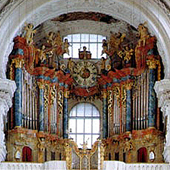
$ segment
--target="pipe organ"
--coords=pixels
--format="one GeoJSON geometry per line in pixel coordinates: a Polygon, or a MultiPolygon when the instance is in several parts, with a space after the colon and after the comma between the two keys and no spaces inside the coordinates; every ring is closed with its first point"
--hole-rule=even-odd
{"type": "MultiPolygon", "coordinates": [[[[148,156],[151,151],[155,154],[155,162],[163,162],[161,155],[163,148],[163,142],[164,138],[163,125],[161,121],[161,113],[157,105],[157,101],[154,89],[154,83],[161,79],[161,75],[163,70],[160,57],[156,48],[156,37],[150,35],[144,24],[139,24],[138,31],[141,36],[135,44],[131,47],[124,44],[125,34],[111,34],[107,45],[106,40],[103,53],[107,54],[107,58],[102,58],[99,60],[92,59],[90,51],[85,48],[79,52],[80,59],[64,59],[63,55],[66,51],[63,50],[61,37],[59,32],[50,37],[41,49],[34,45],[31,41],[27,42],[28,37],[17,36],[14,40],[14,48],[9,58],[9,66],[7,74],[12,80],[15,80],[17,87],[13,103],[13,107],[8,114],[8,125],[6,130],[7,136],[7,148],[12,154],[8,155],[7,161],[22,161],[22,159],[14,157],[16,152],[22,152],[22,148],[26,146],[32,148],[32,160],[36,162],[42,162],[53,159],[67,160],[67,166],[70,167],[73,159],[78,162],[84,159],[85,153],[89,154],[88,160],[90,165],[96,159],[101,158],[101,166],[104,159],[116,160],[117,159],[127,162],[141,162],[144,160],[138,160],[137,154],[141,154],[140,149],[145,146],[148,156]],[[91,103],[95,105],[95,101],[100,101],[99,107],[100,117],[100,140],[92,147],[91,151],[84,148],[81,150],[69,137],[69,112],[76,103],[87,102],[91,103]],[[93,156],[93,154],[97,155],[98,150],[102,150],[101,155],[93,156]],[[72,159],[70,155],[74,152],[77,155],[72,159]],[[102,148],[96,148],[99,143],[102,148]]],[[[146,162],[150,162],[149,157],[146,162]]]]}

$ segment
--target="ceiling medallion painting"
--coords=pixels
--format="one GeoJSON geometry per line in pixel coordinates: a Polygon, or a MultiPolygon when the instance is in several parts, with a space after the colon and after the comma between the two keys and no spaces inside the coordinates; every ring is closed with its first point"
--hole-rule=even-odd
{"type": "Polygon", "coordinates": [[[71,13],[60,15],[60,16],[53,19],[52,20],[52,21],[56,21],[65,22],[69,21],[84,20],[89,20],[103,22],[109,24],[118,22],[120,21],[116,19],[111,16],[105,14],[94,12],[73,12],[75,13],[71,13]]]}

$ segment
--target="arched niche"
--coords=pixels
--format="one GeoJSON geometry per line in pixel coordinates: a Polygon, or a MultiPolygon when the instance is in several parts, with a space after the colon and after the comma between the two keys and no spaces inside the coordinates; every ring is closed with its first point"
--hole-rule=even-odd
{"type": "Polygon", "coordinates": [[[143,148],[138,149],[137,153],[138,161],[136,162],[147,162],[147,158],[148,160],[147,155],[147,149],[145,147],[141,147],[143,148]]]}
{"type": "Polygon", "coordinates": [[[30,147],[26,146],[24,146],[22,150],[22,161],[25,162],[32,162],[32,149],[30,147]]]}

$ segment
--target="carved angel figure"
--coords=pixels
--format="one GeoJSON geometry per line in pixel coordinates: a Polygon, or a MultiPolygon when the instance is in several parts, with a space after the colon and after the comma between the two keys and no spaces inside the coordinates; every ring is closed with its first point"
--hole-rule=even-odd
{"type": "Polygon", "coordinates": [[[38,145],[37,146],[39,150],[38,158],[38,162],[43,162],[43,153],[45,150],[45,142],[44,138],[38,138],[38,145]]]}
{"type": "Polygon", "coordinates": [[[33,43],[33,38],[36,32],[36,30],[33,30],[33,24],[29,23],[31,24],[27,24],[24,29],[23,37],[27,38],[26,39],[27,44],[30,45],[33,43]]]}
{"type": "Polygon", "coordinates": [[[41,48],[39,56],[41,64],[42,62],[43,64],[46,59],[45,46],[46,45],[42,45],[42,48],[41,48]]]}
{"type": "Polygon", "coordinates": [[[146,45],[146,41],[150,36],[148,30],[148,29],[149,28],[145,27],[146,23],[145,21],[144,24],[139,24],[138,29],[138,34],[140,35],[138,35],[140,38],[138,42],[138,45],[141,46],[145,46],[146,45]]]}
{"type": "Polygon", "coordinates": [[[64,52],[64,53],[68,53],[66,54],[71,55],[69,54],[69,50],[70,42],[69,44],[68,39],[65,39],[63,44],[64,52]]]}
{"type": "Polygon", "coordinates": [[[60,35],[60,31],[58,31],[56,35],[55,42],[56,50],[56,54],[57,56],[61,56],[63,52],[62,47],[63,44],[62,39],[60,35]]]}
{"type": "Polygon", "coordinates": [[[133,149],[133,145],[131,141],[132,140],[130,140],[126,138],[125,140],[124,147],[124,152],[125,152],[129,151],[133,149]]]}
{"type": "Polygon", "coordinates": [[[51,44],[53,46],[55,42],[54,39],[54,34],[55,36],[54,32],[49,32],[47,36],[48,36],[48,38],[47,43],[51,44]]]}
{"type": "Polygon", "coordinates": [[[40,149],[38,150],[43,152],[45,149],[45,142],[44,138],[38,138],[38,143],[37,147],[40,149]]]}
{"type": "Polygon", "coordinates": [[[108,44],[105,38],[104,40],[103,38],[102,43],[102,47],[103,49],[101,54],[102,56],[105,52],[106,54],[106,52],[108,49],[108,44]]]}
{"type": "Polygon", "coordinates": [[[109,44],[109,50],[113,51],[114,49],[114,51],[119,49],[120,47],[120,45],[123,41],[126,36],[126,34],[125,33],[121,34],[120,32],[117,34],[113,34],[111,31],[111,34],[109,44]]]}
{"type": "Polygon", "coordinates": [[[67,67],[71,74],[72,72],[73,74],[73,71],[75,64],[72,60],[72,58],[69,58],[68,60],[67,67]]]}

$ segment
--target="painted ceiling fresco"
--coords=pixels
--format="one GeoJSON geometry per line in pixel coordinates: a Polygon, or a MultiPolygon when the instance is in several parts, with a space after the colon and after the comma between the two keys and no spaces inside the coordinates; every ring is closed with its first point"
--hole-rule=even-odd
{"type": "Polygon", "coordinates": [[[89,20],[103,22],[109,24],[118,22],[120,21],[116,19],[111,16],[105,14],[94,12],[75,12],[73,13],[69,13],[61,15],[60,16],[53,19],[51,20],[54,21],[66,22],[68,21],[83,20],[89,20]]]}

